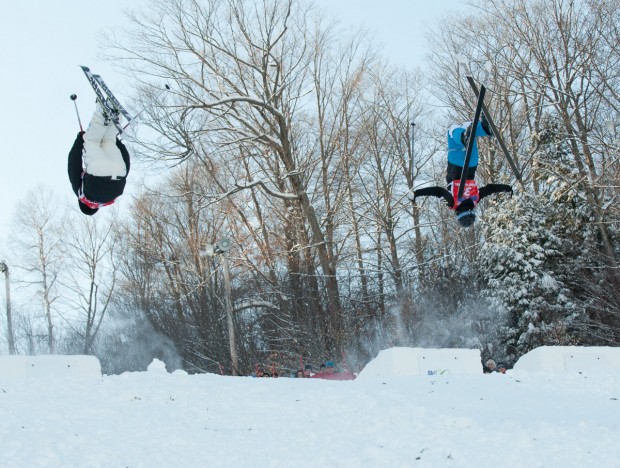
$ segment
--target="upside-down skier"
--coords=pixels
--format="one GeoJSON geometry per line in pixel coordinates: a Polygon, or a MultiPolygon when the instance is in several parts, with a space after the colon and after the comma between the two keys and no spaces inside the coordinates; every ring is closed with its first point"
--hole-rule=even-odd
{"type": "Polygon", "coordinates": [[[448,151],[446,179],[448,189],[437,186],[418,189],[413,192],[413,201],[418,197],[428,196],[443,197],[447,202],[448,207],[453,210],[459,223],[465,227],[471,226],[475,220],[475,207],[483,198],[494,193],[505,192],[512,194],[512,186],[503,184],[489,184],[479,189],[474,178],[478,163],[478,147],[476,139],[480,137],[493,137],[492,131],[484,115],[474,128],[473,123],[467,122],[461,125],[455,124],[448,131],[447,137],[448,151]],[[465,185],[462,197],[458,197],[460,183],[466,156],[466,150],[469,138],[474,138],[473,146],[466,174],[465,185]]]}
{"type": "Polygon", "coordinates": [[[94,215],[100,207],[114,203],[115,199],[123,193],[126,182],[126,178],[130,168],[130,156],[125,146],[117,136],[118,130],[111,120],[110,111],[104,109],[99,102],[86,132],[79,132],[68,157],[68,174],[74,192],[77,196],[80,210],[86,215],[94,215]]]}

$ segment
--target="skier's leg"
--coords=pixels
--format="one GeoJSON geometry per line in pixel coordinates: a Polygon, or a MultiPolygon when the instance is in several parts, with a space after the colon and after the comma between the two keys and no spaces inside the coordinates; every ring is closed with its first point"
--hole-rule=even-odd
{"type": "Polygon", "coordinates": [[[116,137],[118,130],[114,124],[110,122],[105,126],[105,120],[102,109],[98,106],[88,131],[86,133],[90,133],[88,141],[85,134],[85,145],[84,163],[86,167],[86,172],[93,175],[98,176],[124,177],[126,174],[126,167],[119,149],[116,145],[116,137]]]}
{"type": "Polygon", "coordinates": [[[110,124],[108,129],[105,134],[101,145],[106,155],[106,161],[105,166],[100,169],[105,170],[106,174],[114,178],[119,177],[124,177],[126,174],[126,165],[122,157],[122,153],[116,144],[118,131],[114,125],[110,124]]]}
{"type": "Polygon", "coordinates": [[[112,121],[109,121],[101,138],[101,142],[103,146],[106,142],[115,142],[116,140],[116,135],[119,133],[118,130],[112,121]]]}
{"type": "Polygon", "coordinates": [[[98,104],[87,130],[84,134],[84,154],[83,156],[86,172],[96,175],[98,165],[98,161],[106,158],[103,148],[101,146],[101,141],[108,128],[106,124],[104,114],[99,104],[98,104]]]}
{"type": "MultiPolygon", "coordinates": [[[[454,180],[460,180],[463,169],[462,167],[451,163],[448,163],[446,175],[446,181],[448,185],[454,180]]],[[[475,178],[475,173],[478,166],[472,167],[470,166],[467,171],[466,179],[471,180],[475,178]]]]}
{"type": "Polygon", "coordinates": [[[84,135],[84,163],[87,173],[98,176],[124,177],[126,174],[126,166],[123,160],[122,155],[116,144],[116,136],[118,131],[114,125],[110,122],[106,125],[102,107],[98,104],[88,129],[84,135]]]}
{"type": "Polygon", "coordinates": [[[449,162],[448,162],[446,174],[446,183],[449,184],[454,180],[456,179],[460,179],[462,170],[462,167],[456,165],[449,162]]]}
{"type": "Polygon", "coordinates": [[[108,125],[106,125],[106,120],[101,106],[98,102],[89,126],[84,135],[85,142],[90,142],[95,143],[99,145],[104,135],[108,128],[108,125]]]}
{"type": "Polygon", "coordinates": [[[118,156],[122,158],[120,154],[120,150],[116,147],[116,142],[118,131],[115,125],[114,126],[111,121],[102,137],[101,142],[101,146],[107,155],[111,156],[113,155],[115,156],[117,152],[118,156]]]}

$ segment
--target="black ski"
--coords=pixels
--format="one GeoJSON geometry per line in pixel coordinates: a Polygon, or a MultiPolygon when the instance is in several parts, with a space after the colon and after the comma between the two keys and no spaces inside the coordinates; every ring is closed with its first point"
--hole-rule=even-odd
{"type": "MultiPolygon", "coordinates": [[[[483,102],[482,110],[491,128],[493,134],[506,158],[514,175],[523,189],[525,189],[521,174],[519,169],[507,148],[498,130],[486,105],[483,102]]],[[[477,96],[479,95],[479,91],[474,79],[470,76],[466,77],[472,89],[477,96]]]]}
{"type": "Polygon", "coordinates": [[[473,120],[471,126],[471,130],[467,144],[466,154],[462,171],[459,188],[457,196],[459,200],[462,198],[464,192],[469,163],[475,142],[478,123],[482,109],[486,89],[483,84],[480,90],[473,120]]]}
{"type": "Polygon", "coordinates": [[[102,105],[109,119],[114,123],[120,134],[122,134],[124,129],[120,122],[119,113],[123,115],[129,124],[132,119],[117,99],[109,89],[103,80],[100,75],[93,74],[89,68],[85,66],[80,66],[92,87],[97,97],[98,102],[102,105]]]}

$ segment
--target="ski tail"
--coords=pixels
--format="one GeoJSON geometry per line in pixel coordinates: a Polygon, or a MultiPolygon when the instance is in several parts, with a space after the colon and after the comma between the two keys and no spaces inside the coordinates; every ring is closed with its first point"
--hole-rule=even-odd
{"type": "Polygon", "coordinates": [[[484,103],[484,97],[487,89],[482,85],[479,93],[474,116],[472,123],[472,127],[469,139],[468,140],[464,164],[462,170],[458,194],[458,198],[461,199],[464,192],[469,163],[475,142],[477,125],[482,111],[482,107],[484,103]]]}
{"type": "MultiPolygon", "coordinates": [[[[511,155],[498,129],[495,124],[489,111],[486,105],[483,102],[482,110],[496,140],[508,162],[515,177],[523,189],[525,188],[521,173],[514,159],[511,155]]],[[[474,79],[470,76],[467,76],[468,83],[476,95],[478,96],[480,91],[479,91],[474,79]]]]}

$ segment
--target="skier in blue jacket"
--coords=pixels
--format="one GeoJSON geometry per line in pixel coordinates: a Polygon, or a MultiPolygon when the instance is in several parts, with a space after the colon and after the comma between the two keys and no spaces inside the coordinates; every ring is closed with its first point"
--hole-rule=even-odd
{"type": "Polygon", "coordinates": [[[492,137],[493,133],[483,113],[481,121],[477,123],[474,133],[472,122],[467,122],[461,125],[453,125],[448,131],[447,137],[448,151],[448,160],[446,176],[446,181],[448,185],[448,190],[437,186],[415,190],[413,200],[421,196],[430,196],[443,197],[447,202],[448,207],[455,211],[457,221],[464,227],[471,226],[475,220],[475,207],[483,198],[493,193],[504,192],[512,193],[512,186],[503,184],[489,184],[479,189],[474,179],[479,157],[477,139],[479,137],[492,137]],[[458,194],[461,176],[465,160],[467,145],[470,137],[475,138],[468,166],[463,196],[459,199],[458,194]]]}

